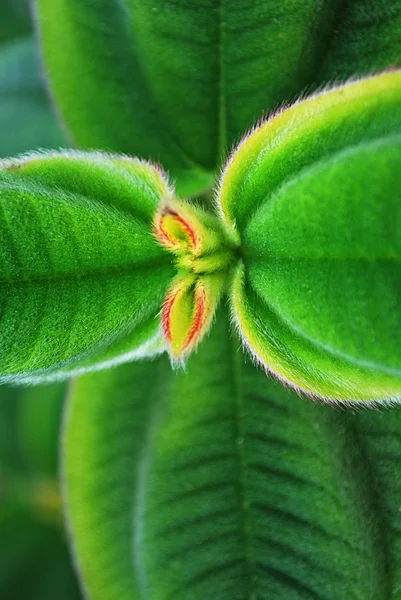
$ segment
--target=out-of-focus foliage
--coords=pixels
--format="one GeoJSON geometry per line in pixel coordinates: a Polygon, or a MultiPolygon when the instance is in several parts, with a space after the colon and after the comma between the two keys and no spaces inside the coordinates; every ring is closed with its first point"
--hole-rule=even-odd
{"type": "Polygon", "coordinates": [[[401,0],[230,0],[36,0],[38,20],[44,56],[54,94],[64,119],[79,147],[108,149],[162,162],[176,179],[180,193],[198,192],[224,160],[232,145],[261,117],[308,90],[336,79],[343,80],[356,74],[362,75],[401,64],[401,0]]]}
{"type": "Polygon", "coordinates": [[[61,497],[58,479],[58,454],[61,414],[66,389],[62,384],[35,388],[9,388],[2,386],[0,390],[0,594],[1,600],[78,600],[80,595],[67,548],[63,524],[61,497]]]}
{"type": "Polygon", "coordinates": [[[6,386],[1,386],[0,391],[0,464],[3,477],[10,473],[30,473],[56,478],[58,471],[58,455],[59,433],[61,421],[61,412],[66,391],[64,386],[55,384],[47,386],[19,388],[6,386]]]}
{"type": "MultiPolygon", "coordinates": [[[[65,387],[53,386],[20,389],[1,386],[0,392],[0,600],[77,600],[81,597],[67,547],[63,523],[58,475],[59,467],[59,443],[62,407],[64,402],[65,387]]],[[[24,0],[0,0],[0,156],[4,157],[40,146],[54,147],[64,143],[62,134],[47,98],[36,46],[33,37],[28,3],[24,0]]]]}
{"type": "Polygon", "coordinates": [[[0,8],[0,43],[4,43],[5,41],[27,35],[31,32],[32,27],[29,8],[29,4],[27,0],[2,0],[0,8]]]}
{"type": "Polygon", "coordinates": [[[6,42],[0,45],[0,156],[4,157],[27,151],[37,147],[45,147],[52,148],[65,144],[61,130],[52,111],[44,86],[36,45],[31,35],[6,42]]]}
{"type": "Polygon", "coordinates": [[[59,526],[43,520],[22,503],[1,504],[0,521],[0,600],[78,600],[80,596],[75,576],[71,566],[65,538],[59,526]]]}
{"type": "Polygon", "coordinates": [[[65,144],[64,136],[55,116],[46,92],[43,70],[40,64],[38,48],[33,35],[29,8],[27,0],[2,0],[0,4],[0,157],[10,156],[39,147],[53,148],[65,144]]]}

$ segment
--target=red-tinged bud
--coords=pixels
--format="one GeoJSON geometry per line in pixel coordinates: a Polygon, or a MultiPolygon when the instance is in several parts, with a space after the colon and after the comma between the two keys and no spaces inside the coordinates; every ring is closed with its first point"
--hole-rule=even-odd
{"type": "Polygon", "coordinates": [[[215,215],[207,213],[200,207],[180,200],[170,199],[162,203],[154,219],[154,233],[160,244],[174,254],[178,275],[167,294],[162,311],[162,327],[172,360],[178,362],[183,361],[198,344],[210,327],[235,255],[233,247],[228,243],[215,215]]]}
{"type": "Polygon", "coordinates": [[[196,278],[192,275],[185,275],[178,278],[173,284],[166,298],[162,312],[162,322],[164,335],[166,339],[172,359],[176,361],[182,361],[197,345],[208,331],[212,322],[214,314],[224,288],[225,275],[219,274],[200,276],[196,278]]]}
{"type": "Polygon", "coordinates": [[[161,244],[174,253],[190,252],[194,255],[199,255],[202,247],[202,240],[198,232],[198,228],[188,214],[178,214],[177,209],[165,204],[156,214],[154,222],[155,234],[161,244]]]}
{"type": "Polygon", "coordinates": [[[189,255],[193,261],[202,256],[208,255],[227,247],[227,241],[220,227],[217,217],[204,211],[201,207],[179,200],[170,198],[162,203],[154,218],[154,233],[160,244],[178,256],[189,255]]]}
{"type": "Polygon", "coordinates": [[[190,327],[193,309],[193,293],[195,282],[195,277],[188,275],[176,279],[169,291],[165,300],[162,311],[162,325],[164,335],[169,347],[170,352],[173,357],[179,356],[188,336],[188,331],[190,327]]]}

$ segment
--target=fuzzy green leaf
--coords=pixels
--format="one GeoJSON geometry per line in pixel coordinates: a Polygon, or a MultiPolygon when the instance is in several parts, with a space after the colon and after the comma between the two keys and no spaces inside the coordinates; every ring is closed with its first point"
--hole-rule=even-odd
{"type": "Polygon", "coordinates": [[[97,154],[64,153],[45,155],[37,154],[20,160],[0,162],[0,262],[1,266],[0,375],[3,380],[11,379],[28,380],[44,378],[78,369],[86,370],[101,363],[108,364],[153,351],[159,332],[159,313],[165,292],[173,273],[169,258],[152,236],[151,222],[160,197],[170,196],[171,192],[163,176],[150,165],[134,159],[97,154]]]}
{"type": "Polygon", "coordinates": [[[340,600],[388,600],[400,588],[401,574],[399,559],[401,516],[399,505],[401,444],[397,431],[401,424],[399,408],[390,413],[355,416],[303,401],[266,379],[262,371],[244,362],[236,341],[229,337],[227,320],[220,315],[207,340],[189,361],[187,372],[170,373],[165,358],[154,364],[133,364],[77,380],[71,393],[64,445],[66,500],[76,558],[88,597],[92,600],[198,600],[208,598],[223,600],[340,600]]]}
{"type": "Polygon", "coordinates": [[[342,77],[393,66],[401,59],[401,40],[399,35],[401,16],[401,0],[367,0],[345,3],[341,0],[232,1],[208,0],[201,2],[181,0],[128,0],[123,3],[113,0],[37,0],[38,18],[45,60],[54,94],[62,114],[78,145],[82,147],[109,149],[159,160],[177,178],[180,192],[192,193],[209,183],[208,177],[222,161],[233,143],[263,114],[333,76],[342,77]]]}
{"type": "Polygon", "coordinates": [[[240,238],[243,263],[237,273],[232,294],[235,317],[247,345],[256,358],[281,379],[306,392],[332,400],[380,400],[401,398],[401,363],[399,350],[401,342],[401,239],[401,71],[396,71],[337,88],[297,104],[268,121],[245,140],[229,162],[220,191],[221,212],[233,236],[240,238]]]}

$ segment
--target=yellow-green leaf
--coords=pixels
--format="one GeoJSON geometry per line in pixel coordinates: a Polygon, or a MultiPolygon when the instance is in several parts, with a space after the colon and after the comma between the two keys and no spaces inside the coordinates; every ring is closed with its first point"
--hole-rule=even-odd
{"type": "Polygon", "coordinates": [[[399,399],[401,392],[401,71],[396,71],[352,83],[312,97],[274,116],[243,141],[229,162],[221,186],[219,198],[221,215],[228,229],[239,238],[242,258],[232,290],[233,312],[245,344],[257,360],[271,373],[298,390],[330,400],[371,401],[399,399]]]}
{"type": "Polygon", "coordinates": [[[163,175],[149,164],[133,159],[97,153],[73,153],[36,154],[17,160],[0,163],[0,375],[2,379],[28,380],[58,376],[79,369],[84,370],[125,360],[157,350],[157,341],[160,337],[160,320],[158,316],[166,290],[173,275],[169,257],[152,236],[152,219],[160,198],[172,193],[163,175]]]}

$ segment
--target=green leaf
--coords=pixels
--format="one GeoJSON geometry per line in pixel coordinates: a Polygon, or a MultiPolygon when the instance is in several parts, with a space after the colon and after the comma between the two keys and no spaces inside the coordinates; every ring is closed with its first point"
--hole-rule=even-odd
{"type": "Polygon", "coordinates": [[[146,361],[127,365],[75,380],[72,384],[67,415],[64,445],[64,483],[67,487],[69,518],[75,539],[80,573],[84,575],[82,583],[92,600],[136,600],[140,583],[134,566],[133,549],[137,534],[136,527],[141,500],[140,479],[147,466],[147,457],[153,425],[158,420],[158,412],[164,401],[172,371],[166,356],[152,363],[146,361]]]}
{"type": "Polygon", "coordinates": [[[401,20],[401,0],[368,0],[346,3],[341,0],[232,1],[206,0],[202,2],[178,0],[128,0],[122,3],[117,0],[37,0],[39,26],[45,61],[55,97],[64,119],[79,146],[114,150],[159,160],[178,179],[180,193],[192,193],[211,183],[209,177],[218,167],[233,143],[264,114],[307,89],[335,75],[341,77],[395,65],[401,58],[401,40],[398,34],[401,20]]]}
{"type": "Polygon", "coordinates": [[[0,262],[1,266],[0,375],[2,379],[33,380],[73,371],[130,359],[153,351],[159,336],[159,312],[166,289],[173,275],[169,257],[152,236],[151,222],[160,197],[168,197],[172,193],[162,174],[146,163],[133,159],[99,154],[61,153],[47,155],[37,154],[15,161],[6,161],[0,165],[0,262]]]}
{"type": "Polygon", "coordinates": [[[232,293],[233,311],[247,347],[267,369],[294,387],[311,394],[332,400],[381,400],[399,398],[401,394],[400,334],[401,330],[401,248],[399,232],[401,224],[401,71],[395,71],[332,90],[297,104],[266,122],[242,143],[229,162],[220,190],[220,209],[229,229],[240,238],[243,264],[237,272],[232,293]]]}
{"type": "Polygon", "coordinates": [[[127,365],[105,373],[85,376],[72,386],[64,446],[66,500],[75,555],[86,591],[90,600],[196,600],[213,597],[222,600],[337,600],[344,598],[358,600],[384,600],[396,597],[401,581],[399,562],[399,533],[401,526],[399,503],[401,443],[397,431],[401,424],[401,411],[355,416],[303,401],[265,378],[264,373],[243,360],[236,341],[229,337],[227,319],[220,315],[209,337],[189,361],[187,371],[171,373],[164,358],[152,365],[148,363],[127,365]]]}
{"type": "Polygon", "coordinates": [[[52,111],[45,90],[35,44],[31,37],[24,37],[6,43],[0,46],[0,157],[6,157],[31,150],[36,147],[57,147],[63,143],[64,137],[52,111]]]}
{"type": "Polygon", "coordinates": [[[327,55],[323,58],[318,74],[318,81],[324,82],[339,78],[343,79],[356,74],[367,74],[387,68],[401,66],[401,0],[356,0],[349,2],[342,2],[341,12],[329,43],[327,55]]]}

